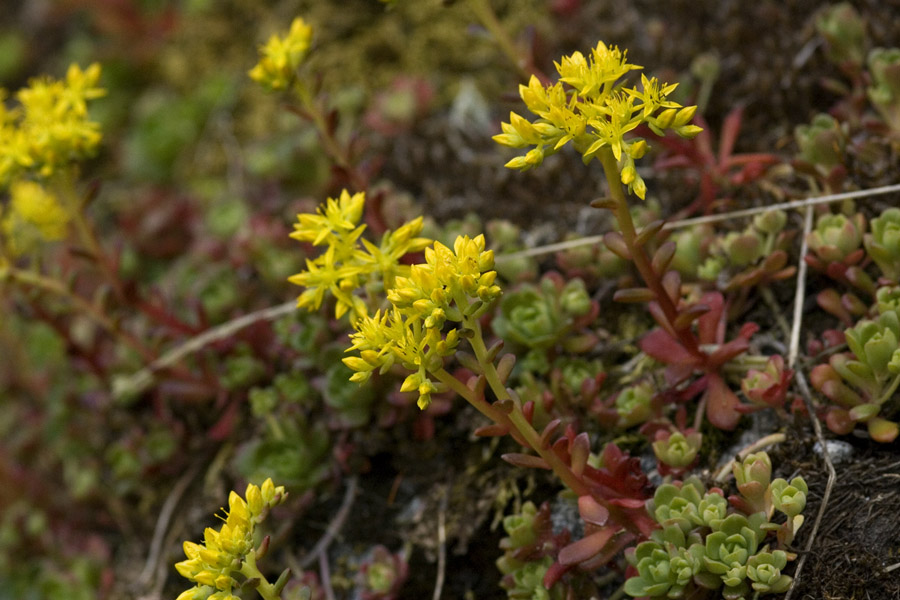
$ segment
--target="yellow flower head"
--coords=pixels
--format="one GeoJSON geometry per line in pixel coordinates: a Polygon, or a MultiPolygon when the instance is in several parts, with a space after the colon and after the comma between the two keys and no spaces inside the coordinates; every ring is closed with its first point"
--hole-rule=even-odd
{"type": "MultiPolygon", "coordinates": [[[[100,65],[95,63],[83,71],[76,65],[70,65],[65,80],[56,80],[47,77],[32,79],[27,87],[19,90],[16,96],[20,106],[11,110],[0,108],[0,186],[32,169],[42,176],[48,176],[72,162],[91,156],[96,152],[102,137],[99,124],[90,120],[87,111],[87,102],[104,95],[106,91],[97,86],[101,72],[100,65]]],[[[0,89],[0,100],[4,99],[6,92],[0,89]]]]}
{"type": "Polygon", "coordinates": [[[412,371],[401,387],[401,391],[419,392],[418,406],[423,409],[429,405],[433,393],[442,388],[428,376],[443,368],[443,359],[454,354],[460,339],[459,331],[455,328],[443,333],[445,321],[462,322],[467,318],[477,318],[502,291],[495,283],[494,258],[492,250],[485,250],[484,236],[474,238],[459,236],[451,249],[438,242],[425,249],[426,263],[410,266],[409,276],[397,276],[395,287],[386,292],[393,311],[383,313],[377,312],[374,317],[364,317],[355,323],[356,333],[351,335],[352,344],[348,351],[357,351],[360,355],[343,358],[343,362],[355,372],[350,380],[364,384],[375,370],[383,373],[396,363],[412,371]]]}
{"type": "Polygon", "coordinates": [[[314,310],[318,309],[329,292],[336,300],[335,317],[340,318],[349,313],[354,321],[367,313],[366,304],[356,292],[362,286],[379,285],[383,289],[393,288],[396,276],[409,274],[409,267],[400,263],[400,259],[407,254],[420,251],[432,241],[418,236],[423,226],[421,217],[406,223],[394,231],[386,231],[379,246],[360,237],[367,226],[359,224],[364,212],[365,193],[350,194],[345,189],[337,199],[330,198],[313,214],[300,214],[291,237],[300,241],[327,247],[323,253],[306,263],[306,270],[289,278],[291,282],[306,288],[298,299],[298,306],[314,310]]]}
{"type": "Polygon", "coordinates": [[[626,52],[599,42],[588,57],[576,52],[555,64],[560,77],[559,82],[545,87],[533,76],[527,86],[520,86],[520,94],[527,108],[539,118],[533,123],[514,113],[510,114],[510,123],[501,123],[502,133],[493,137],[500,144],[517,148],[533,147],[525,154],[507,162],[506,167],[526,170],[541,164],[545,156],[552,154],[572,141],[587,163],[602,151],[610,151],[618,162],[622,183],[626,184],[631,192],[644,199],[646,187],[634,167],[634,160],[647,149],[641,138],[627,138],[639,125],[645,125],[657,135],[664,135],[666,128],[683,137],[694,137],[701,129],[689,123],[697,107],[684,107],[668,99],[678,84],[666,84],[642,75],[640,88],[626,88],[620,80],[631,71],[643,68],[626,62],[626,52]]]}
{"type": "Polygon", "coordinates": [[[57,241],[65,237],[70,219],[70,214],[58,201],[56,197],[47,191],[39,184],[33,181],[17,179],[10,185],[10,203],[0,222],[0,229],[9,252],[15,257],[33,250],[41,241],[57,241]]]}
{"type": "Polygon", "coordinates": [[[182,576],[198,584],[179,595],[177,600],[191,600],[213,598],[232,598],[231,591],[237,584],[231,574],[240,572],[243,560],[253,551],[255,525],[263,520],[270,509],[284,501],[286,494],[283,486],[275,487],[271,479],[267,479],[261,487],[249,484],[245,494],[246,500],[233,491],[229,494],[229,509],[226,513],[225,522],[219,531],[212,528],[205,528],[203,545],[185,540],[183,547],[187,560],[176,563],[175,568],[182,576]]]}
{"type": "Polygon", "coordinates": [[[249,73],[250,77],[264,87],[273,91],[286,89],[294,80],[296,76],[296,72],[309,50],[312,36],[312,28],[302,18],[298,17],[293,20],[288,35],[281,37],[273,34],[268,41],[260,50],[260,61],[249,73]]]}

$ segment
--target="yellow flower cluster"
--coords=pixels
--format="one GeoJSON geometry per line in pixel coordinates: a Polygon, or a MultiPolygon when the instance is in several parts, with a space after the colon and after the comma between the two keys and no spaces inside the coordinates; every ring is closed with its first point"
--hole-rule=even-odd
{"type": "Polygon", "coordinates": [[[308,288],[298,297],[298,306],[314,310],[319,309],[328,291],[336,298],[335,317],[340,318],[349,311],[353,321],[368,314],[366,304],[355,292],[363,286],[377,284],[383,290],[392,288],[398,275],[409,274],[409,266],[400,264],[399,260],[406,254],[423,250],[432,240],[418,236],[424,223],[421,218],[408,222],[395,230],[386,232],[378,246],[361,237],[366,225],[359,224],[363,214],[365,199],[364,193],[350,194],[345,189],[338,199],[329,198],[316,214],[300,214],[291,237],[318,246],[327,246],[326,250],[314,260],[307,260],[306,270],[289,278],[291,282],[308,288]]]}
{"type": "Polygon", "coordinates": [[[625,52],[599,41],[588,59],[578,51],[555,64],[560,77],[557,83],[544,87],[534,75],[527,85],[520,85],[520,95],[530,111],[540,117],[533,123],[513,112],[508,123],[501,123],[503,133],[493,137],[498,143],[515,148],[533,147],[529,152],[508,162],[506,167],[524,170],[540,165],[545,156],[554,153],[571,141],[587,163],[605,148],[609,148],[619,164],[622,183],[627,185],[629,190],[643,199],[646,193],[645,183],[637,173],[634,162],[646,152],[647,142],[640,137],[624,138],[644,123],[657,135],[664,135],[664,130],[671,129],[683,137],[694,137],[702,129],[690,123],[697,106],[683,107],[667,98],[678,84],[661,84],[654,78],[641,77],[641,89],[624,87],[624,83],[617,83],[627,72],[643,68],[627,62],[625,52]]]}
{"type": "Polygon", "coordinates": [[[255,555],[253,534],[256,526],[266,517],[270,509],[283,501],[287,495],[283,486],[275,487],[271,479],[267,479],[261,486],[249,484],[245,493],[246,501],[233,491],[229,495],[229,508],[225,522],[219,531],[209,527],[204,531],[204,544],[185,541],[183,547],[187,560],[175,564],[176,569],[182,576],[198,584],[179,595],[177,600],[238,600],[231,592],[237,584],[232,574],[242,572],[246,576],[249,570],[244,566],[249,562],[255,571],[255,555]]]}
{"type": "Polygon", "coordinates": [[[260,48],[260,61],[249,73],[251,78],[269,90],[284,90],[294,81],[297,69],[309,51],[313,29],[300,17],[294,19],[286,36],[272,35],[266,44],[260,48]]]}
{"type": "Polygon", "coordinates": [[[4,212],[0,225],[5,250],[12,256],[19,256],[30,251],[43,240],[52,241],[64,239],[71,215],[59,202],[55,196],[45,190],[43,186],[30,180],[16,179],[10,186],[10,201],[8,209],[4,212]]]}
{"type": "Polygon", "coordinates": [[[343,358],[344,363],[356,372],[350,379],[362,383],[367,381],[376,369],[383,373],[396,363],[413,372],[402,384],[401,391],[418,391],[418,406],[424,410],[430,403],[432,393],[440,390],[440,385],[428,376],[443,368],[443,358],[454,353],[461,333],[455,328],[443,333],[445,321],[461,322],[477,318],[502,292],[495,282],[493,250],[485,250],[484,235],[471,239],[464,235],[457,238],[453,250],[437,242],[425,251],[426,263],[412,266],[408,276],[397,276],[394,287],[386,292],[392,306],[391,310],[360,319],[355,325],[356,331],[351,337],[352,345],[347,351],[358,351],[360,355],[343,358]]]}
{"type": "Polygon", "coordinates": [[[87,111],[87,101],[103,96],[106,91],[97,86],[101,72],[100,65],[95,63],[83,71],[78,65],[71,65],[64,80],[41,78],[31,80],[28,87],[22,89],[15,95],[20,105],[9,110],[5,105],[6,90],[0,89],[0,187],[6,187],[13,180],[30,173],[46,177],[70,163],[92,155],[98,147],[102,137],[99,124],[90,120],[87,111]]]}

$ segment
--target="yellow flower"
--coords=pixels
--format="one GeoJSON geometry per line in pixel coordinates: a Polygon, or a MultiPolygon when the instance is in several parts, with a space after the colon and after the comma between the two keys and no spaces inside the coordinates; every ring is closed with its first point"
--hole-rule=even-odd
{"type": "Polygon", "coordinates": [[[518,148],[534,147],[525,154],[507,162],[506,167],[524,170],[540,165],[544,158],[572,141],[587,163],[607,147],[619,163],[622,183],[643,200],[647,187],[633,166],[646,147],[635,144],[642,138],[626,139],[639,125],[646,124],[656,135],[663,135],[668,128],[683,137],[694,137],[701,129],[688,123],[697,107],[684,107],[668,99],[678,84],[666,84],[642,75],[640,88],[625,88],[619,80],[629,72],[643,68],[626,62],[626,52],[600,42],[587,58],[578,51],[554,64],[560,76],[559,82],[545,87],[533,76],[527,86],[519,86],[520,95],[528,109],[539,118],[532,124],[515,113],[511,113],[510,122],[501,124],[502,132],[493,138],[502,145],[518,148]]]}
{"type": "Polygon", "coordinates": [[[18,126],[29,140],[31,158],[41,175],[46,176],[71,162],[91,156],[96,150],[102,138],[99,124],[88,119],[86,101],[102,96],[106,91],[96,86],[101,73],[99,64],[93,64],[84,72],[76,65],[70,66],[65,82],[44,77],[31,80],[28,86],[16,94],[23,111],[18,126]]]}
{"type": "Polygon", "coordinates": [[[266,44],[260,50],[260,61],[249,73],[251,78],[269,90],[284,90],[295,80],[297,69],[307,54],[311,43],[312,29],[302,18],[297,17],[293,21],[287,35],[283,37],[272,35],[266,44]]]}
{"type": "Polygon", "coordinates": [[[75,63],[69,67],[65,80],[60,81],[47,77],[32,79],[27,87],[17,91],[16,98],[21,106],[11,109],[5,107],[6,90],[0,90],[0,138],[0,187],[35,168],[41,176],[48,176],[72,162],[92,155],[100,144],[101,136],[99,124],[88,119],[87,102],[104,95],[105,91],[97,86],[101,72],[100,65],[95,63],[83,72],[75,63]]]}
{"type": "Polygon", "coordinates": [[[43,241],[55,241],[63,239],[66,235],[71,216],[52,194],[47,191],[39,184],[32,181],[17,179],[10,186],[10,199],[9,206],[3,217],[0,227],[8,250],[15,257],[31,251],[43,241]]]}
{"type": "Polygon", "coordinates": [[[177,600],[191,600],[213,598],[231,598],[231,590],[237,584],[232,574],[241,570],[241,564],[253,549],[255,525],[261,522],[270,509],[283,501],[286,496],[283,486],[275,487],[271,479],[266,479],[261,488],[250,483],[245,493],[247,500],[232,491],[229,496],[229,509],[226,513],[225,522],[219,531],[212,528],[205,528],[203,545],[187,541],[182,545],[187,559],[176,564],[175,569],[184,577],[198,584],[179,595],[177,600]]]}
{"type": "Polygon", "coordinates": [[[485,249],[484,237],[459,236],[451,249],[438,242],[425,249],[426,263],[412,266],[408,276],[397,276],[395,288],[388,290],[387,296],[393,307],[392,311],[362,318],[354,324],[356,331],[351,337],[352,344],[348,351],[359,351],[359,356],[344,357],[343,362],[355,372],[350,380],[364,384],[376,369],[382,373],[397,363],[412,372],[399,388],[405,392],[418,391],[418,406],[423,409],[429,405],[433,393],[442,387],[430,379],[429,374],[443,369],[443,359],[455,353],[460,337],[457,328],[442,334],[445,321],[463,322],[466,318],[476,318],[502,291],[494,283],[496,276],[493,252],[485,249]]]}
{"type": "Polygon", "coordinates": [[[406,223],[394,231],[385,232],[379,246],[361,237],[366,225],[359,224],[363,214],[365,198],[364,192],[351,195],[345,189],[338,199],[329,198],[314,214],[300,214],[291,237],[318,246],[328,246],[324,253],[312,260],[307,260],[305,271],[290,277],[288,281],[307,288],[298,299],[298,306],[313,310],[319,309],[328,292],[336,299],[335,316],[339,318],[348,313],[354,321],[367,314],[366,304],[356,293],[360,287],[378,284],[383,289],[393,288],[397,276],[409,274],[409,266],[400,264],[400,259],[408,253],[420,251],[432,241],[418,236],[423,226],[421,217],[406,223]]]}

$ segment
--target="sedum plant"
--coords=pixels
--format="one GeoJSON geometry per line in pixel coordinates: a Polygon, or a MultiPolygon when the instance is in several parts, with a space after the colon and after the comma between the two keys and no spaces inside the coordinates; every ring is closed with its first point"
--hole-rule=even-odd
{"type": "MultiPolygon", "coordinates": [[[[507,163],[509,168],[527,169],[540,165],[545,155],[556,152],[571,141],[587,163],[596,158],[601,163],[609,189],[609,198],[593,202],[594,206],[612,210],[617,229],[604,235],[605,247],[633,265],[646,286],[619,290],[613,298],[622,302],[645,303],[659,327],[641,340],[641,350],[666,365],[666,383],[675,387],[698,374],[698,385],[689,387],[693,395],[699,395],[708,420],[720,429],[734,429],[740,418],[740,402],[721,374],[722,365],[747,351],[755,325],[747,324],[731,342],[724,339],[724,298],[717,292],[704,295],[699,302],[684,302],[680,273],[671,266],[678,244],[659,240],[664,221],[657,220],[637,230],[624,187],[643,201],[647,188],[634,163],[647,151],[647,141],[636,133],[641,126],[660,136],[670,129],[682,137],[695,137],[702,129],[690,123],[697,107],[685,107],[667,98],[676,87],[642,75],[640,87],[628,87],[622,78],[641,67],[627,62],[625,52],[600,42],[587,58],[578,51],[556,63],[560,81],[544,86],[535,77],[518,89],[525,105],[538,117],[533,123],[513,112],[494,139],[502,145],[532,149],[507,163]]],[[[785,265],[769,265],[771,273],[780,273],[785,265]]]]}
{"type": "Polygon", "coordinates": [[[900,313],[889,304],[884,302],[885,310],[875,319],[864,319],[843,333],[851,352],[834,354],[827,364],[817,365],[811,373],[811,380],[815,388],[834,403],[826,412],[826,422],[832,431],[842,434],[848,433],[859,423],[865,423],[873,439],[882,442],[892,442],[900,431],[896,422],[889,420],[895,411],[886,409],[900,384],[900,313]]]}
{"type": "Polygon", "coordinates": [[[262,486],[248,484],[244,499],[233,490],[229,496],[229,507],[221,529],[205,528],[203,544],[185,541],[183,547],[187,559],[175,565],[178,573],[197,585],[179,594],[178,600],[235,600],[239,597],[234,594],[237,588],[248,587],[255,588],[264,600],[277,600],[288,580],[290,572],[286,570],[274,585],[268,582],[257,566],[257,560],[265,554],[269,543],[267,536],[258,547],[255,538],[256,526],[264,520],[271,509],[284,501],[287,495],[283,487],[274,485],[271,479],[266,479],[262,486]]]}
{"type": "Polygon", "coordinates": [[[791,578],[782,572],[793,555],[784,550],[803,521],[801,514],[805,506],[807,487],[802,478],[795,478],[789,485],[783,478],[770,481],[771,463],[766,453],[757,453],[733,465],[739,493],[726,499],[719,488],[706,489],[698,478],[661,485],[647,504],[648,511],[661,527],[651,534],[650,539],[626,554],[635,574],[626,581],[625,590],[630,596],[660,598],[709,598],[720,597],[731,600],[785,592],[791,584],[791,578]],[[788,520],[781,525],[771,522],[776,510],[788,520]],[[776,534],[775,540],[768,539],[773,530],[776,534]]]}

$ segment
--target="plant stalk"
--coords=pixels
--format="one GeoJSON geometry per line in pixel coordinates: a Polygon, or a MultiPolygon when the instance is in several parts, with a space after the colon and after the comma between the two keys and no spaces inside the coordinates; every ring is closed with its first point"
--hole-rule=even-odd
{"type": "Polygon", "coordinates": [[[697,340],[689,327],[675,328],[674,323],[678,315],[677,308],[662,285],[660,274],[656,273],[643,246],[636,243],[637,233],[631,216],[629,206],[621,183],[617,162],[610,148],[604,146],[598,155],[604,170],[612,198],[616,205],[613,211],[620,232],[632,258],[634,264],[648,288],[652,291],[671,329],[676,332],[680,343],[692,355],[705,360],[706,356],[699,348],[697,340]]]}

